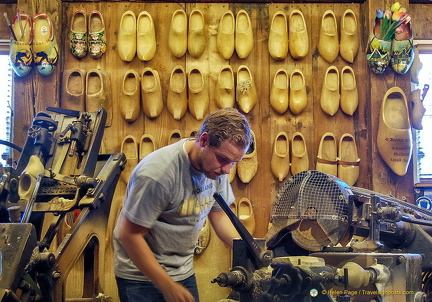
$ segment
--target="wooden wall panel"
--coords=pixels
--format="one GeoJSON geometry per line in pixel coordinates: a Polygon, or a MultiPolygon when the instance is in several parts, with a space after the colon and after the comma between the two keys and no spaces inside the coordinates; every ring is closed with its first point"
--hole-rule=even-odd
{"type": "MultiPolygon", "coordinates": [[[[266,233],[271,205],[281,184],[271,173],[270,164],[274,139],[279,131],[286,131],[290,139],[295,130],[302,132],[306,139],[311,169],[315,169],[318,146],[322,134],[328,131],[334,133],[337,139],[347,132],[355,136],[361,161],[358,186],[412,201],[412,163],[406,177],[395,176],[379,156],[375,140],[377,131],[380,104],[387,89],[395,85],[401,86],[408,96],[410,91],[409,77],[394,74],[390,69],[383,75],[376,75],[369,71],[365,59],[365,50],[375,10],[386,5],[385,1],[371,0],[364,3],[253,3],[174,2],[70,1],[17,1],[20,9],[33,15],[41,10],[53,15],[62,51],[62,59],[57,72],[46,79],[33,72],[28,78],[15,78],[15,115],[21,117],[15,120],[15,144],[22,145],[34,114],[46,106],[61,106],[62,90],[61,73],[75,66],[87,70],[98,68],[109,71],[113,106],[113,123],[105,131],[103,151],[108,153],[121,152],[121,142],[126,135],[133,135],[138,139],[145,133],[152,134],[156,139],[158,147],[166,146],[171,130],[178,129],[185,138],[202,123],[188,113],[181,121],[175,121],[165,107],[160,117],[151,120],[142,113],[136,121],[129,123],[121,119],[119,99],[123,76],[130,68],[140,73],[148,65],[160,73],[164,102],[167,96],[170,74],[174,66],[180,64],[188,71],[197,66],[205,74],[210,100],[209,113],[217,109],[214,98],[218,72],[223,65],[230,64],[236,75],[238,66],[244,64],[250,68],[257,86],[259,101],[256,107],[247,115],[257,138],[258,172],[249,184],[242,183],[238,177],[231,183],[238,199],[246,197],[252,201],[256,220],[255,237],[261,237],[266,233]],[[359,90],[359,108],[352,118],[340,110],[331,118],[320,109],[320,96],[324,74],[329,64],[320,57],[317,48],[322,14],[328,9],[333,9],[337,17],[339,29],[341,16],[348,7],[357,15],[361,37],[359,54],[353,64],[348,64],[339,56],[333,64],[341,71],[343,66],[350,65],[354,69],[359,90]],[[288,15],[293,8],[300,9],[305,16],[310,38],[310,52],[304,59],[295,60],[289,56],[283,61],[275,61],[268,54],[268,37],[271,19],[275,11],[282,10],[288,15]],[[137,57],[130,63],[121,61],[117,53],[117,37],[121,15],[127,10],[132,10],[137,15],[145,9],[154,17],[158,44],[156,57],[148,62],[142,62],[137,57]],[[178,8],[184,9],[188,15],[194,7],[202,10],[205,16],[208,39],[207,49],[200,58],[193,58],[188,54],[180,59],[172,57],[168,48],[168,31],[172,14],[178,8]],[[68,37],[73,11],[83,9],[88,13],[95,8],[103,14],[108,36],[108,51],[102,58],[95,60],[88,56],[77,60],[69,51],[68,37]],[[245,59],[240,59],[234,54],[230,60],[225,60],[217,53],[216,36],[220,18],[227,8],[235,14],[241,9],[245,9],[251,17],[255,42],[251,55],[245,59]],[[296,117],[288,111],[282,115],[274,111],[269,104],[269,94],[275,72],[283,66],[289,73],[295,68],[301,69],[306,77],[308,105],[305,111],[296,117]]],[[[226,290],[208,282],[219,273],[230,268],[230,252],[217,240],[211,239],[208,252],[197,258],[197,269],[203,301],[214,301],[226,295],[226,290]]],[[[432,38],[428,23],[432,5],[420,4],[408,7],[414,19],[415,38],[432,38]]],[[[101,282],[104,293],[115,298],[117,294],[112,268],[112,249],[109,229],[106,241],[107,252],[106,271],[101,282]]],[[[114,221],[122,202],[126,184],[120,179],[113,201],[113,210],[109,221],[114,221]]],[[[4,32],[0,25],[0,35],[4,32]]]]}

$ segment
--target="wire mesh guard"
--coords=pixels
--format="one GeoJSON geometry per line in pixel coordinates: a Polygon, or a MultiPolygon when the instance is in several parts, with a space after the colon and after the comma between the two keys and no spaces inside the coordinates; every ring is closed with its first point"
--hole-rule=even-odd
{"type": "Polygon", "coordinates": [[[348,199],[352,192],[348,185],[336,177],[319,171],[311,170],[307,170],[299,173],[293,176],[284,183],[279,190],[272,208],[270,218],[272,225],[265,238],[271,238],[276,235],[279,231],[288,227],[291,231],[293,240],[302,247],[308,250],[314,251],[321,250],[323,246],[339,244],[348,231],[348,199]]]}

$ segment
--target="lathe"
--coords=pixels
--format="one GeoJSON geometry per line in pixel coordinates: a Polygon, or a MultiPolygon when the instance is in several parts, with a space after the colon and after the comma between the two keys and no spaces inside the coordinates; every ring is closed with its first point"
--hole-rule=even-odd
{"type": "Polygon", "coordinates": [[[404,301],[409,302],[432,301],[432,212],[386,195],[356,187],[351,187],[336,177],[317,171],[302,171],[288,179],[279,190],[271,210],[271,227],[263,239],[255,239],[251,236],[226,204],[222,197],[216,194],[215,198],[227,214],[242,237],[234,242],[232,269],[228,272],[221,272],[212,282],[232,289],[231,293],[225,301],[269,301],[404,301]]]}
{"type": "Polygon", "coordinates": [[[115,188],[126,161],[124,154],[99,154],[107,116],[106,110],[102,109],[96,112],[84,112],[50,107],[46,110],[54,113],[39,112],[34,118],[23,148],[9,144],[21,154],[15,166],[0,168],[0,302],[11,301],[65,301],[63,289],[67,276],[79,256],[84,255],[86,266],[84,274],[84,297],[90,297],[90,301],[108,301],[108,297],[100,294],[100,275],[103,271],[103,264],[108,217],[115,188]]]}

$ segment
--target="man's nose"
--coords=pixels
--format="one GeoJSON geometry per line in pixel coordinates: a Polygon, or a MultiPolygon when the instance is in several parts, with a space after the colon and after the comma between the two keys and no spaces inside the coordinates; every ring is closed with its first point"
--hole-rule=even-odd
{"type": "Polygon", "coordinates": [[[234,165],[234,163],[229,163],[227,164],[222,166],[222,172],[225,174],[230,174],[228,173],[232,170],[231,169],[234,165]]]}

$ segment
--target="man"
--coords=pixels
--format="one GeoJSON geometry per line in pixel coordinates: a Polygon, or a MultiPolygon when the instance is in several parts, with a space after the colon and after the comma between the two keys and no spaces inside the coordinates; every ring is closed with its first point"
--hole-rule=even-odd
{"type": "Polygon", "coordinates": [[[114,246],[115,258],[114,268],[121,302],[164,301],[172,302],[177,301],[199,301],[198,293],[193,268],[193,253],[198,236],[207,216],[217,235],[226,244],[232,248],[234,238],[239,236],[229,219],[212,197],[215,192],[220,193],[229,204],[235,201],[228,179],[228,175],[233,165],[244,157],[252,138],[249,124],[246,118],[235,109],[227,108],[212,113],[205,119],[197,136],[193,139],[185,139],[160,149],[146,156],[136,167],[132,173],[127,187],[125,201],[114,232],[114,246]]]}

